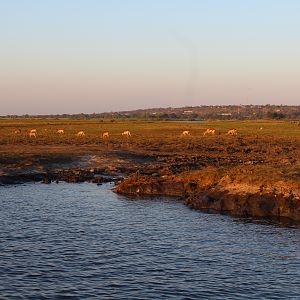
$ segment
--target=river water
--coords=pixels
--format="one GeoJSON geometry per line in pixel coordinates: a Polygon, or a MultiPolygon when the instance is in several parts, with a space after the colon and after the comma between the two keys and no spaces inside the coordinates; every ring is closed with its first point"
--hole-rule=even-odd
{"type": "Polygon", "coordinates": [[[110,191],[111,185],[77,184],[60,183],[48,185],[34,184],[0,187],[0,299],[300,299],[300,228],[296,226],[283,227],[278,224],[247,222],[227,216],[215,214],[208,214],[191,210],[178,201],[168,198],[135,200],[119,196],[110,191]]]}

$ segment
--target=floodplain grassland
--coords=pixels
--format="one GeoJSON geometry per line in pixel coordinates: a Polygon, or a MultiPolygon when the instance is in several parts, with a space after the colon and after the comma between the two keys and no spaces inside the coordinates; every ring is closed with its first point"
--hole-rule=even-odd
{"type": "Polygon", "coordinates": [[[128,153],[135,154],[139,157],[152,158],[153,172],[172,173],[177,174],[182,172],[202,170],[208,167],[215,168],[220,175],[232,174],[244,177],[265,180],[274,177],[299,184],[300,174],[300,127],[289,121],[220,121],[186,122],[130,120],[126,121],[112,120],[81,120],[59,119],[35,119],[0,119],[0,166],[10,165],[13,169],[33,157],[38,157],[44,161],[56,163],[76,157],[80,157],[88,154],[101,155],[106,152],[117,151],[124,154],[128,153]],[[204,131],[208,128],[216,128],[216,135],[203,136],[204,131]],[[37,129],[37,137],[29,138],[28,133],[32,128],[37,129]],[[230,136],[225,133],[232,128],[237,128],[237,136],[230,136]],[[124,130],[130,130],[132,137],[128,138],[121,135],[124,130]],[[190,136],[184,137],[180,136],[183,130],[189,130],[190,136]],[[103,139],[101,134],[106,131],[110,133],[109,139],[103,139]],[[79,137],[75,134],[81,130],[85,132],[85,137],[79,137]],[[57,134],[57,129],[64,129],[65,133],[61,135],[57,134]],[[20,129],[21,133],[15,133],[16,129],[20,129]]]}

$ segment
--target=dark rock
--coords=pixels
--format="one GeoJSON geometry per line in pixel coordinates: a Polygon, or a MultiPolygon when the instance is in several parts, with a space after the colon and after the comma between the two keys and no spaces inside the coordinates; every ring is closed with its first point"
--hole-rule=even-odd
{"type": "Polygon", "coordinates": [[[102,176],[97,176],[92,179],[92,183],[96,183],[99,184],[103,183],[104,179],[102,176]]]}

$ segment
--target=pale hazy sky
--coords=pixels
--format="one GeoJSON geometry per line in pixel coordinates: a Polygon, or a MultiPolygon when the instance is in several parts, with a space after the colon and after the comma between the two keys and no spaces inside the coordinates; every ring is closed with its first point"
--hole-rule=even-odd
{"type": "Polygon", "coordinates": [[[13,114],[86,113],[156,107],[214,104],[300,104],[300,0],[0,0],[0,115],[13,114]]]}

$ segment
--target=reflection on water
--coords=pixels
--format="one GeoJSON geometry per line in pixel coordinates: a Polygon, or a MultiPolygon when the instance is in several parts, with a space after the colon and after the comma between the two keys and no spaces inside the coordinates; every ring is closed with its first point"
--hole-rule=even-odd
{"type": "Polygon", "coordinates": [[[236,218],[234,221],[242,223],[253,223],[261,225],[269,225],[279,227],[292,228],[297,229],[297,227],[300,231],[300,223],[298,222],[296,222],[288,218],[280,217],[259,218],[257,217],[250,217],[248,218],[236,218]]]}
{"type": "Polygon", "coordinates": [[[49,185],[33,184],[5,187],[0,187],[0,239],[0,299],[16,298],[33,299],[83,299],[87,298],[102,299],[231,299],[299,299],[300,291],[300,227],[284,227],[272,224],[265,226],[253,221],[234,219],[228,216],[206,214],[191,210],[179,202],[169,199],[150,199],[132,200],[116,195],[109,190],[110,185],[100,186],[89,184],[67,184],[49,185]]]}

